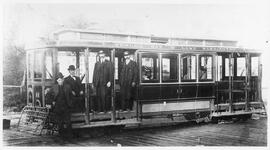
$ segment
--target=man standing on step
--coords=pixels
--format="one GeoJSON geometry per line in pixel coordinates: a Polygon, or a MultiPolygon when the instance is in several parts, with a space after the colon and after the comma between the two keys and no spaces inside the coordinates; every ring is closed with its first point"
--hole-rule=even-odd
{"type": "Polygon", "coordinates": [[[111,89],[113,81],[113,77],[114,67],[112,63],[110,61],[105,59],[105,54],[103,51],[99,51],[98,55],[99,59],[100,60],[96,62],[94,69],[93,81],[93,85],[95,86],[97,94],[97,100],[98,112],[106,112],[111,110],[111,102],[110,98],[111,94],[111,89]]]}
{"type": "Polygon", "coordinates": [[[75,76],[75,70],[76,70],[74,65],[70,65],[68,69],[70,75],[64,79],[64,84],[68,84],[71,88],[70,92],[69,90],[70,96],[70,97],[73,103],[73,107],[74,107],[76,111],[83,112],[84,112],[84,104],[83,93],[81,81],[79,77],[75,76]]]}
{"type": "Polygon", "coordinates": [[[124,110],[132,110],[134,100],[136,96],[136,91],[137,93],[136,87],[138,84],[138,69],[137,64],[135,61],[131,60],[131,56],[127,50],[124,54],[125,61],[124,61],[122,69],[120,75],[119,84],[120,82],[120,87],[121,105],[121,109],[124,110]]]}

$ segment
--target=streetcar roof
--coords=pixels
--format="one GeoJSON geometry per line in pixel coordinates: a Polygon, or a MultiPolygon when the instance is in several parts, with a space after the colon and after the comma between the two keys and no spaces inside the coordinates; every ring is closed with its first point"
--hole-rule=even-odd
{"type": "Polygon", "coordinates": [[[186,38],[170,37],[151,36],[135,34],[121,33],[111,33],[99,31],[94,31],[75,29],[63,29],[53,32],[50,38],[46,40],[35,42],[26,46],[26,50],[32,50],[52,47],[53,48],[69,47],[72,48],[107,48],[114,49],[112,48],[121,49],[154,49],[158,50],[179,51],[190,51],[229,52],[259,52],[258,50],[239,47],[237,41],[231,40],[207,39],[186,38]]]}

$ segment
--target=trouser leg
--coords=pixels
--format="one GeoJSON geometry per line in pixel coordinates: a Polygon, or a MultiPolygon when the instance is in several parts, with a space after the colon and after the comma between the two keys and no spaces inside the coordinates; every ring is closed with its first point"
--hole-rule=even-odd
{"type": "Polygon", "coordinates": [[[124,94],[125,91],[121,89],[120,94],[120,108],[123,110],[125,110],[126,106],[125,99],[125,92],[124,94]]]}
{"type": "Polygon", "coordinates": [[[130,98],[129,101],[129,109],[132,110],[133,106],[133,98],[130,98]]]}
{"type": "Polygon", "coordinates": [[[57,123],[58,128],[58,132],[60,136],[63,136],[64,131],[62,130],[64,130],[63,123],[62,121],[58,120],[57,123]]]}
{"type": "Polygon", "coordinates": [[[59,135],[63,138],[72,138],[73,135],[72,130],[71,117],[69,112],[65,111],[63,111],[63,113],[62,111],[60,115],[59,113],[59,135]]]}
{"type": "Polygon", "coordinates": [[[85,107],[84,98],[81,96],[77,97],[73,97],[73,102],[76,112],[85,112],[85,107]]]}
{"type": "Polygon", "coordinates": [[[132,87],[130,92],[131,94],[129,100],[129,109],[133,110],[131,109],[133,109],[134,101],[135,100],[137,95],[136,96],[137,92],[135,87],[133,87],[133,89],[132,87]]]}
{"type": "Polygon", "coordinates": [[[101,93],[100,91],[101,96],[100,101],[101,99],[101,111],[105,111],[106,110],[105,105],[106,95],[106,91],[105,87],[100,87],[100,89],[101,93]]]}
{"type": "Polygon", "coordinates": [[[106,111],[110,111],[111,109],[111,88],[106,88],[106,102],[105,100],[106,107],[106,111]]]}
{"type": "Polygon", "coordinates": [[[73,135],[72,130],[71,118],[70,113],[65,113],[66,115],[65,121],[66,129],[65,127],[66,132],[65,130],[66,134],[66,137],[71,138],[72,138],[73,135]]]}
{"type": "Polygon", "coordinates": [[[63,137],[65,133],[64,124],[64,119],[63,121],[64,118],[62,117],[65,117],[62,113],[58,112],[57,114],[56,112],[57,118],[58,132],[61,137],[63,137]]]}
{"type": "Polygon", "coordinates": [[[97,92],[96,90],[97,94],[96,98],[97,106],[97,110],[98,112],[102,111],[102,107],[101,98],[101,88],[99,87],[96,88],[97,92]]]}
{"type": "Polygon", "coordinates": [[[85,100],[83,96],[81,96],[80,99],[82,112],[85,112],[86,109],[85,104],[85,100]]]}

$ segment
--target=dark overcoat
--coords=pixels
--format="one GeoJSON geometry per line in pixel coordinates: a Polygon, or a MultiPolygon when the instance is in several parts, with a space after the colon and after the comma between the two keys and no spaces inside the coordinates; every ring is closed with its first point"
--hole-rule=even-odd
{"type": "Polygon", "coordinates": [[[132,82],[135,82],[137,86],[138,82],[138,67],[136,62],[131,60],[130,61],[127,65],[124,61],[123,66],[120,75],[119,81],[120,85],[120,89],[121,97],[125,99],[130,99],[132,95],[132,91],[136,91],[132,86],[132,82]]]}
{"type": "Polygon", "coordinates": [[[80,91],[82,90],[82,86],[80,78],[76,76],[74,76],[76,80],[74,80],[70,75],[64,79],[64,84],[66,85],[70,85],[71,90],[75,92],[76,96],[80,96],[80,91]]]}
{"type": "Polygon", "coordinates": [[[59,85],[54,85],[49,92],[50,96],[51,94],[52,101],[56,102],[55,103],[54,110],[56,112],[67,112],[70,107],[71,109],[72,105],[72,100],[70,98],[70,93],[69,95],[70,87],[69,85],[63,85],[62,87],[62,91],[60,91],[60,89],[59,85]],[[60,93],[61,92],[63,93],[60,93]]]}
{"type": "Polygon", "coordinates": [[[57,83],[57,85],[55,85],[50,89],[49,94],[51,94],[54,102],[55,102],[55,106],[53,108],[53,118],[57,124],[59,128],[58,133],[59,131],[60,136],[67,137],[69,138],[72,137],[72,129],[71,120],[70,109],[72,106],[72,102],[70,98],[70,85],[65,84],[60,87],[57,83]],[[66,127],[63,126],[66,125],[66,127]]]}
{"type": "Polygon", "coordinates": [[[113,76],[114,68],[113,64],[109,61],[108,62],[107,60],[102,63],[100,62],[96,62],[94,69],[93,79],[93,83],[95,87],[102,86],[106,86],[106,84],[110,81],[112,84],[113,80],[113,76]]]}

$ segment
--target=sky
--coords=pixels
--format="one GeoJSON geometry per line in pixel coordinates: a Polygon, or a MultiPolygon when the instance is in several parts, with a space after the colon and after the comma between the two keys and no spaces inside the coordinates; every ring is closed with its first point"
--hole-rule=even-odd
{"type": "MultiPolygon", "coordinates": [[[[67,24],[80,22],[89,24],[88,30],[96,30],[108,32],[125,33],[130,33],[171,37],[190,38],[234,40],[239,41],[239,45],[244,47],[255,48],[264,50],[262,61],[268,63],[270,44],[270,1],[266,0],[205,0],[201,1],[197,0],[184,0],[176,1],[168,0],[165,2],[154,2],[149,0],[143,1],[115,1],[111,2],[105,1],[73,1],[69,2],[61,1],[46,1],[38,2],[29,0],[19,1],[6,1],[3,5],[3,20],[4,42],[9,41],[10,38],[14,40],[15,44],[22,45],[26,43],[35,41],[36,39],[46,35],[51,32],[53,27],[67,27],[67,24]]],[[[270,76],[269,71],[263,76],[270,76]]]]}
{"type": "Polygon", "coordinates": [[[162,36],[188,38],[221,39],[234,40],[239,41],[241,45],[252,47],[264,47],[270,38],[270,16],[269,7],[266,2],[257,1],[233,3],[227,2],[221,4],[210,1],[206,3],[119,3],[66,3],[8,3],[4,5],[4,25],[8,30],[4,31],[16,30],[16,40],[19,44],[31,41],[47,32],[51,26],[65,27],[66,23],[71,20],[76,21],[81,20],[92,23],[90,29],[112,32],[137,33],[140,34],[162,36]]]}
{"type": "MultiPolygon", "coordinates": [[[[23,45],[29,42],[32,42],[50,32],[53,27],[66,27],[68,24],[80,22],[89,24],[88,30],[96,30],[108,32],[134,33],[146,35],[151,35],[171,37],[212,39],[237,40],[240,46],[259,49],[263,50],[262,60],[263,66],[263,87],[269,87],[270,82],[267,78],[270,74],[267,68],[270,56],[270,0],[167,0],[165,1],[157,0],[158,2],[150,0],[131,0],[119,1],[113,0],[112,2],[107,0],[91,1],[80,0],[74,1],[46,0],[5,0],[2,4],[3,14],[3,28],[0,29],[3,31],[3,43],[12,41],[17,45],[23,45]]],[[[269,98],[269,94],[264,96],[269,98]]],[[[270,92],[263,92],[266,94],[270,92]]]]}

